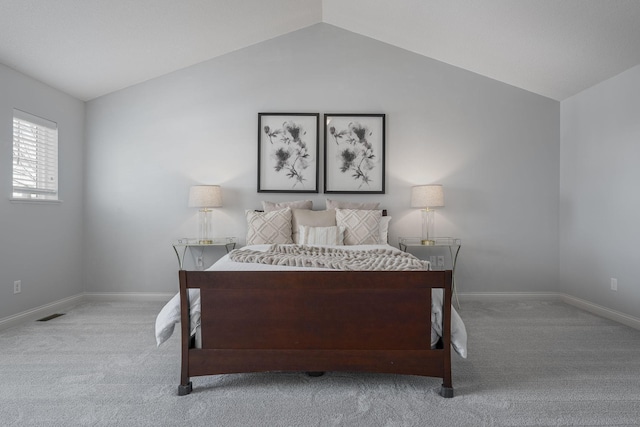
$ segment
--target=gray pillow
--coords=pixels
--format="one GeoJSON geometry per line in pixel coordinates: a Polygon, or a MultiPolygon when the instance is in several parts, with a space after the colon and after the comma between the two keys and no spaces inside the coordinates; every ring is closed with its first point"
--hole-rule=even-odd
{"type": "Polygon", "coordinates": [[[353,209],[370,210],[374,210],[379,208],[379,202],[357,202],[341,201],[326,199],[326,210],[339,208],[342,209],[353,209]]]}
{"type": "Polygon", "coordinates": [[[263,209],[266,212],[277,210],[284,209],[288,207],[292,209],[312,209],[313,203],[311,200],[303,200],[299,201],[279,202],[262,201],[263,209]]]}

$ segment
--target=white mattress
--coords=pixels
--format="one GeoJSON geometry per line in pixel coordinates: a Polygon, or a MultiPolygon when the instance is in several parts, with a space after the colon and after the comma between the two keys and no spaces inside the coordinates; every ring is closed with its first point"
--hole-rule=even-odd
{"type": "MultiPolygon", "coordinates": [[[[156,321],[156,336],[157,344],[160,345],[172,335],[176,323],[180,322],[179,293],[166,304],[158,315],[156,321]]],[[[280,266],[265,264],[235,262],[230,260],[228,253],[207,270],[214,271],[273,271],[296,270],[324,270],[311,268],[280,266]]],[[[467,337],[465,325],[456,310],[452,307],[451,339],[453,348],[461,357],[466,358],[467,350],[467,337]]],[[[431,341],[432,347],[436,344],[442,334],[442,312],[443,290],[434,288],[432,299],[432,326],[431,341]]],[[[191,332],[199,338],[200,310],[200,303],[199,290],[190,288],[189,293],[191,308],[191,332]]],[[[342,249],[353,250],[362,250],[384,248],[400,252],[400,250],[388,245],[359,245],[357,246],[338,246],[342,249]]],[[[252,250],[265,251],[272,245],[252,245],[244,247],[238,250],[252,250]]]]}

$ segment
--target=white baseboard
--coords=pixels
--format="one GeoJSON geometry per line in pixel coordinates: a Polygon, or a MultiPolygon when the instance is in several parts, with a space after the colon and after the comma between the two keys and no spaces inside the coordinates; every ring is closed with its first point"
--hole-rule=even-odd
{"type": "Polygon", "coordinates": [[[520,300],[524,299],[547,300],[560,300],[560,294],[553,292],[486,292],[472,293],[466,292],[464,293],[459,293],[458,296],[461,302],[470,301],[484,301],[507,300],[520,300]]]}
{"type": "Polygon", "coordinates": [[[28,322],[34,321],[57,312],[66,310],[71,307],[75,306],[82,303],[84,299],[82,294],[79,294],[40,306],[33,309],[27,310],[17,314],[0,319],[0,330],[7,329],[28,322]]]}
{"type": "MultiPolygon", "coordinates": [[[[0,330],[2,330],[44,317],[53,313],[64,310],[84,302],[168,302],[176,293],[129,293],[125,292],[113,293],[86,293],[80,294],[56,301],[15,315],[0,319],[0,330]]],[[[537,293],[507,292],[485,292],[481,293],[462,293],[458,295],[461,302],[470,301],[518,300],[527,299],[550,300],[558,300],[577,307],[594,314],[620,323],[636,329],[640,330],[640,319],[590,302],[565,294],[550,292],[537,293]]]]}
{"type": "Polygon", "coordinates": [[[145,293],[123,292],[116,292],[98,293],[86,292],[83,294],[85,301],[96,302],[167,302],[178,292],[172,293],[145,293]]]}
{"type": "Polygon", "coordinates": [[[551,301],[557,300],[579,308],[594,314],[617,322],[633,328],[640,330],[640,319],[626,314],[585,300],[561,293],[548,292],[544,293],[498,292],[485,292],[481,293],[460,293],[459,298],[462,304],[466,301],[483,301],[510,300],[534,299],[551,301]]]}
{"type": "Polygon", "coordinates": [[[176,293],[87,293],[85,292],[28,310],[22,312],[17,314],[0,319],[0,331],[45,317],[54,313],[60,312],[85,302],[168,302],[176,293]]]}
{"type": "Polygon", "coordinates": [[[610,309],[600,305],[578,298],[564,294],[560,294],[562,302],[575,306],[584,310],[600,316],[617,322],[636,329],[640,330],[640,319],[615,310],[610,309]]]}

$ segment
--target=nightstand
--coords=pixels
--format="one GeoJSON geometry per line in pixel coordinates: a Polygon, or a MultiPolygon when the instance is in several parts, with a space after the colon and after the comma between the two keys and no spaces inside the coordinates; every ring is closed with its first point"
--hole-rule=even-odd
{"type": "Polygon", "coordinates": [[[448,248],[452,266],[452,292],[455,298],[458,307],[460,307],[455,284],[455,274],[458,255],[461,248],[461,240],[457,238],[445,237],[439,237],[433,238],[433,244],[429,245],[423,245],[421,237],[399,237],[399,247],[402,251],[407,252],[412,248],[416,249],[419,248],[424,248],[428,249],[433,248],[448,248]]]}
{"type": "Polygon", "coordinates": [[[198,239],[194,238],[187,238],[179,239],[175,242],[172,245],[177,256],[180,270],[183,270],[184,263],[184,259],[187,249],[196,248],[200,248],[200,255],[195,258],[202,258],[205,248],[212,247],[225,247],[227,253],[235,248],[237,241],[237,237],[225,237],[223,238],[214,238],[212,243],[203,244],[198,242],[198,239]]]}

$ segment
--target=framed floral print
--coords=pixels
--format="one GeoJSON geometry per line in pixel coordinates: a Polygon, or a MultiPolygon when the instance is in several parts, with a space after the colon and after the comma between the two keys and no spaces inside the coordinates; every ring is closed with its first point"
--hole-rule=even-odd
{"type": "Polygon", "coordinates": [[[324,193],[358,193],[385,194],[385,114],[325,114],[324,145],[324,193]]]}
{"type": "Polygon", "coordinates": [[[305,193],[318,193],[318,181],[319,169],[318,165],[319,149],[319,113],[258,113],[258,192],[305,193]]]}

